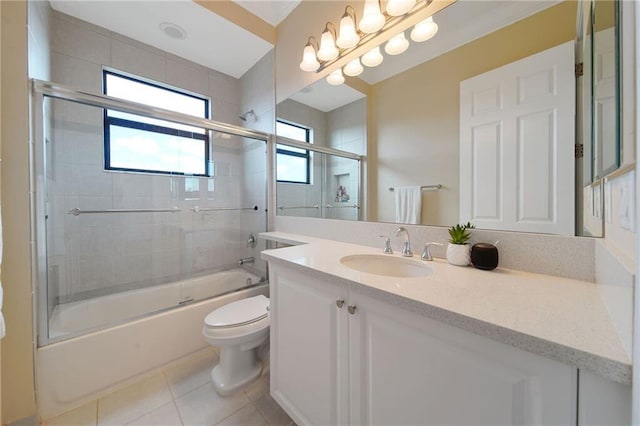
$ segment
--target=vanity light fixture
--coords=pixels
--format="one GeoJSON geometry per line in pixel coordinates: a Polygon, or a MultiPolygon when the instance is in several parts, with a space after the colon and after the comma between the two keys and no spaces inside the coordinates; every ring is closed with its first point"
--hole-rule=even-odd
{"type": "MultiPolygon", "coordinates": [[[[387,0],[385,14],[381,11],[380,0],[365,0],[362,18],[357,23],[355,10],[351,5],[347,5],[340,21],[340,31],[337,36],[335,25],[331,22],[327,22],[321,36],[319,47],[313,43],[315,39],[310,36],[304,48],[300,69],[309,72],[320,72],[350,53],[355,49],[365,45],[373,39],[379,39],[378,35],[393,32],[398,23],[429,6],[434,0],[387,0]]],[[[339,74],[334,71],[326,79],[333,84],[341,84],[344,80],[344,75],[351,76],[356,76],[363,72],[363,66],[374,67],[383,62],[384,58],[380,51],[380,45],[375,45],[360,58],[352,60],[340,70],[339,74]]],[[[438,25],[429,17],[415,25],[409,34],[412,40],[418,42],[425,41],[433,37],[438,30],[438,25]]],[[[382,37],[388,40],[384,48],[387,55],[399,55],[409,48],[409,41],[403,31],[390,37],[382,37]]]]}
{"type": "Polygon", "coordinates": [[[332,85],[340,85],[344,83],[345,79],[340,68],[339,68],[327,75],[327,82],[332,85]]]}
{"type": "Polygon", "coordinates": [[[384,49],[387,54],[392,55],[397,55],[402,53],[408,49],[409,45],[409,41],[405,37],[404,31],[391,38],[386,44],[384,49]]]}
{"type": "Polygon", "coordinates": [[[380,65],[383,61],[384,57],[382,55],[380,51],[380,47],[376,46],[368,52],[364,54],[361,58],[362,64],[368,67],[374,67],[380,65]]]}
{"type": "Polygon", "coordinates": [[[317,58],[321,60],[326,61],[331,60],[337,58],[339,54],[339,50],[335,43],[335,25],[331,22],[327,22],[327,23],[321,37],[319,49],[317,53],[317,58]]]}
{"type": "Polygon", "coordinates": [[[360,40],[360,36],[357,34],[356,27],[356,19],[355,12],[352,6],[348,5],[345,10],[340,22],[340,32],[336,41],[337,47],[344,49],[350,48],[356,46],[360,40]]]}
{"type": "Polygon", "coordinates": [[[308,38],[308,41],[303,52],[303,59],[300,65],[300,69],[307,72],[312,72],[316,71],[320,66],[318,59],[317,61],[316,49],[311,41],[316,39],[312,36],[308,38]]]}
{"type": "Polygon", "coordinates": [[[348,76],[356,76],[360,75],[363,71],[364,69],[361,63],[359,58],[355,58],[346,65],[343,69],[344,74],[348,76]]]}

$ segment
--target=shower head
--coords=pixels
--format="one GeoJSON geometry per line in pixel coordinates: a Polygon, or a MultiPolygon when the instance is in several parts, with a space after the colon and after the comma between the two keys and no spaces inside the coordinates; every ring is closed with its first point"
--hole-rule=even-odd
{"type": "Polygon", "coordinates": [[[238,116],[243,121],[247,121],[247,118],[251,116],[252,116],[255,121],[256,117],[256,116],[253,109],[250,110],[238,116]]]}

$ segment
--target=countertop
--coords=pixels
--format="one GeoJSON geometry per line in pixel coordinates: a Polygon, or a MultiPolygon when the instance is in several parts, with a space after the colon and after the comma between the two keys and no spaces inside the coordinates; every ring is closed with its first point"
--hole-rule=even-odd
{"type": "MultiPolygon", "coordinates": [[[[355,284],[385,300],[431,318],[524,350],[593,372],[620,383],[631,384],[631,361],[617,335],[606,308],[594,283],[546,275],[499,268],[492,271],[484,271],[469,267],[454,266],[441,259],[425,263],[433,269],[433,274],[423,277],[401,278],[380,276],[356,271],[340,263],[341,257],[356,254],[382,254],[382,250],[369,247],[280,232],[261,233],[261,238],[293,245],[289,247],[263,251],[261,257],[270,262],[286,263],[298,269],[325,274],[336,280],[355,284]]],[[[413,261],[423,262],[414,254],[413,261]]]]}

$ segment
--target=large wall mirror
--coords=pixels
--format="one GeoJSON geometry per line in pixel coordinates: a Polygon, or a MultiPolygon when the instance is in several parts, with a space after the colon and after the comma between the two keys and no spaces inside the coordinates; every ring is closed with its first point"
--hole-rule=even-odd
{"type": "MultiPolygon", "coordinates": [[[[398,222],[395,188],[422,186],[420,213],[416,224],[446,226],[470,219],[480,228],[573,235],[602,236],[602,186],[599,179],[619,166],[619,97],[617,41],[617,2],[598,0],[594,2],[502,1],[456,2],[433,16],[440,29],[434,38],[422,43],[412,43],[407,51],[397,56],[385,55],[383,63],[336,87],[321,79],[277,104],[277,119],[309,129],[314,135],[312,143],[367,156],[361,187],[357,187],[359,211],[343,219],[389,222],[398,222]],[[571,116],[558,115],[551,105],[550,113],[523,115],[515,119],[513,139],[500,126],[472,125],[465,131],[465,109],[480,109],[505,102],[500,96],[512,88],[475,86],[477,77],[525,61],[513,79],[516,104],[527,96],[535,101],[538,91],[553,93],[559,103],[571,104],[571,116]],[[561,54],[570,69],[569,80],[557,80],[556,71],[536,70],[537,58],[527,63],[527,58],[562,45],[569,46],[561,54]],[[582,44],[576,47],[576,18],[584,6],[590,11],[582,44]],[[573,69],[577,47],[587,52],[583,77],[575,78],[573,69]],[[508,204],[517,223],[484,220],[492,214],[500,216],[508,204]],[[561,227],[537,226],[564,216],[561,227]],[[575,143],[584,145],[585,156],[576,158],[575,143]],[[513,194],[497,193],[511,184],[516,188],[513,194]],[[565,125],[564,133],[552,133],[555,125],[565,125]],[[542,195],[536,192],[538,187],[552,188],[542,195]],[[511,158],[504,160],[505,150],[511,149],[511,158]],[[575,122],[572,114],[578,114],[582,121],[575,122]],[[576,94],[587,98],[576,103],[576,94]],[[469,186],[475,193],[468,197],[469,186]]],[[[342,191],[351,192],[319,164],[310,165],[321,177],[306,183],[278,182],[277,191],[278,204],[320,208],[280,210],[276,214],[331,218],[332,210],[321,208],[338,200],[342,191]]]]}

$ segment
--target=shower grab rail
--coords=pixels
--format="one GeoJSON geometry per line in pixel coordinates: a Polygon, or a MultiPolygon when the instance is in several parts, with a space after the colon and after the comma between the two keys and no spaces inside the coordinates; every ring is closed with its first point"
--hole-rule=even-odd
{"type": "Polygon", "coordinates": [[[296,209],[319,209],[320,207],[319,205],[315,205],[313,206],[278,206],[278,210],[296,209]]]}
{"type": "Polygon", "coordinates": [[[360,206],[356,205],[358,204],[350,205],[335,205],[327,204],[325,207],[325,208],[330,209],[345,208],[349,208],[360,209],[360,206]]]}
{"type": "Polygon", "coordinates": [[[191,210],[196,213],[200,212],[215,211],[248,211],[246,210],[254,211],[259,211],[259,206],[255,205],[251,207],[233,208],[202,208],[198,206],[193,207],[191,210]]]}
{"type": "Polygon", "coordinates": [[[113,213],[144,213],[161,212],[165,212],[176,213],[181,211],[178,207],[173,207],[171,208],[143,209],[116,209],[94,210],[82,210],[78,208],[71,209],[66,213],[76,216],[83,214],[90,214],[113,213]]]}

